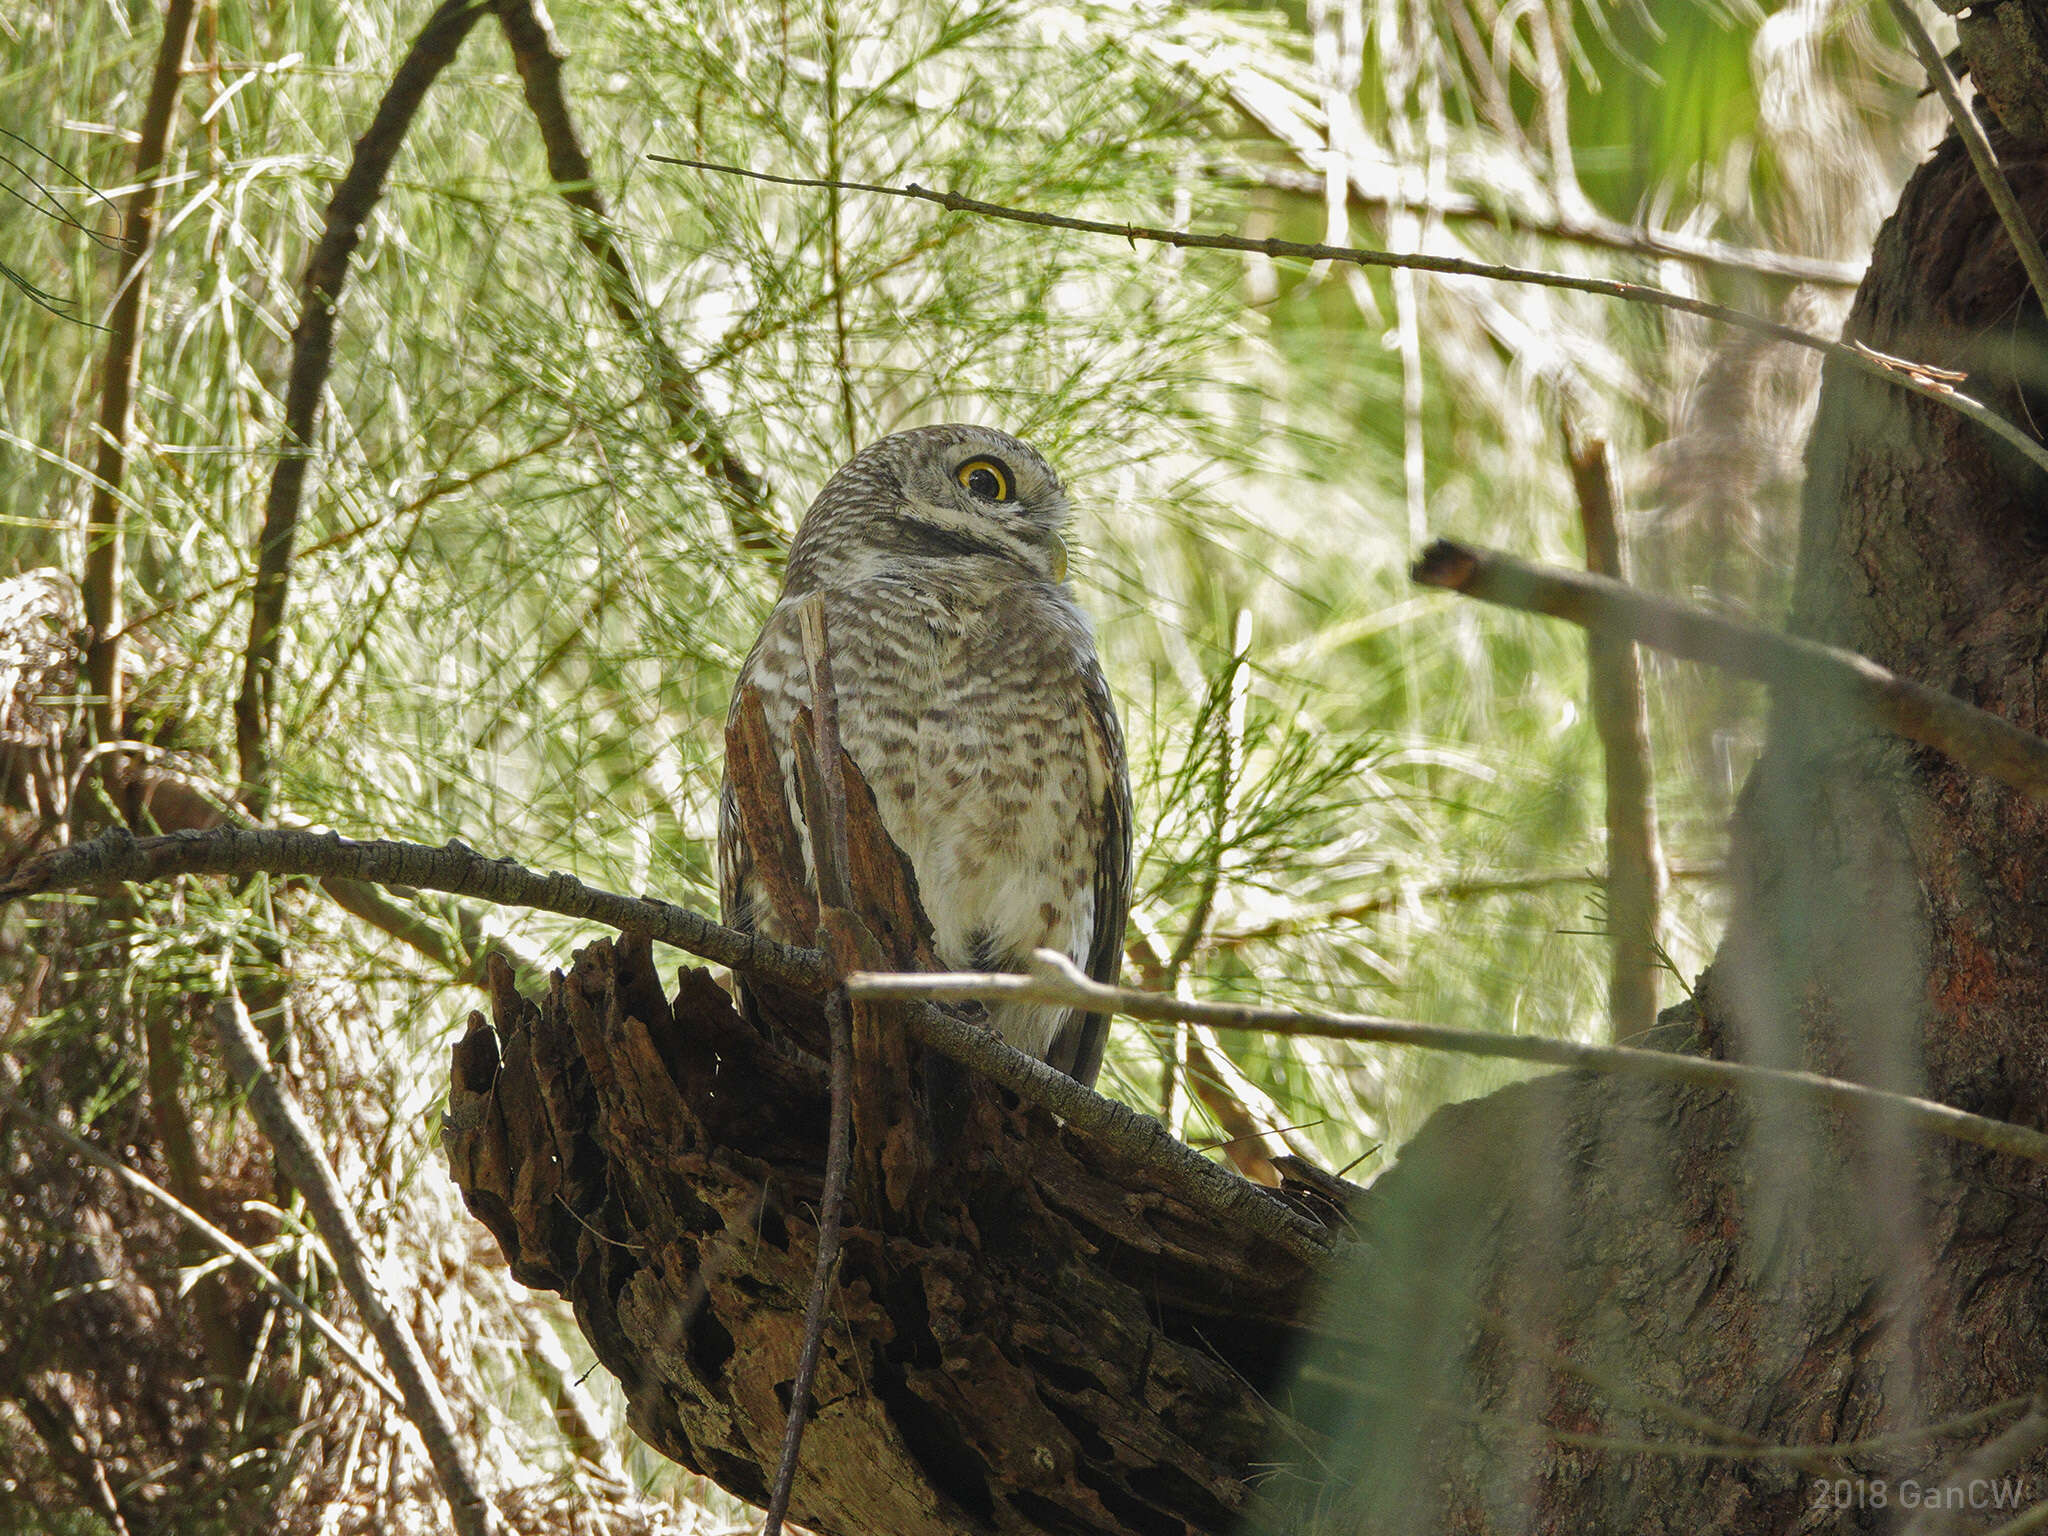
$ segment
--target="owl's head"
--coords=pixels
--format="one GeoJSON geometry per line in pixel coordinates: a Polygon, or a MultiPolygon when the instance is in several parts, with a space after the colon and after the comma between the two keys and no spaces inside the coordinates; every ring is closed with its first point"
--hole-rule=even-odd
{"type": "Polygon", "coordinates": [[[863,577],[905,567],[957,566],[991,572],[1014,566],[1027,577],[1056,582],[1064,579],[1066,556],[1061,534],[1072,512],[1060,479],[1033,447],[1006,433],[973,425],[948,424],[901,431],[868,445],[832,476],[804,516],[790,553],[786,583],[792,591],[826,580],[863,577]]]}

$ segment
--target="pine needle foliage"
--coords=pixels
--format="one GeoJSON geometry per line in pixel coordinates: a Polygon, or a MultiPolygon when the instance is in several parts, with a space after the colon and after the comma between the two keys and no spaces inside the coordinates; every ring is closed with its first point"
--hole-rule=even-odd
{"type": "MultiPolygon", "coordinates": [[[[834,466],[873,436],[937,419],[983,420],[1032,438],[1067,475],[1081,513],[1074,568],[1127,716],[1138,805],[1137,935],[1196,993],[1341,1005],[1465,1025],[1593,1037],[1602,1021],[1599,779],[1577,636],[1412,592],[1405,573],[1421,525],[1565,562],[1580,556],[1556,422],[1566,407],[1595,419],[1632,471],[1639,568],[1654,586],[1716,589],[1768,618],[1783,591],[1798,418],[1815,380],[1777,353],[1583,296],[1166,252],[654,164],[654,152],[792,176],[926,186],[1102,219],[1397,244],[1661,281],[1831,324],[1842,294],[1558,238],[1558,222],[1646,221],[1699,238],[1853,261],[1926,133],[1897,54],[1855,7],[1559,6],[1517,22],[1489,0],[1338,0],[1298,9],[1125,3],[577,4],[556,7],[574,110],[658,330],[766,491],[781,540],[834,466]],[[1481,219],[1373,204],[1374,187],[1424,205],[1476,199],[1481,219]]],[[[646,343],[615,320],[555,187],[501,34],[483,25],[428,97],[351,269],[294,561],[281,677],[279,805],[352,834],[447,839],[707,909],[725,695],[779,579],[775,551],[750,548],[660,406],[646,343]]],[[[477,1375],[463,1410],[497,1477],[567,1529],[714,1530],[731,1508],[641,1455],[577,1459],[561,1342],[517,1334],[513,1297],[433,1162],[444,1047],[476,997],[445,961],[493,936],[556,963],[582,935],[552,918],[420,909],[450,943],[440,959],[362,926],[315,889],[262,883],[8,918],[6,1051],[41,1082],[39,1104],[168,1178],[167,1153],[143,1111],[152,1038],[220,1188],[260,1200],[267,1185],[199,1017],[227,974],[270,970],[291,995],[292,1069],[388,1263],[412,1277],[428,1340],[477,1375]],[[40,953],[65,980],[44,995],[20,980],[40,953]]],[[[126,481],[132,732],[214,782],[233,782],[234,699],[303,267],[333,188],[423,6],[207,6],[174,128],[126,481]]],[[[0,575],[81,568],[98,367],[126,145],[162,20],[149,4],[28,0],[0,17],[0,280],[0,575]]],[[[186,1530],[261,1505],[284,1531],[345,1505],[342,1529],[411,1529],[435,1518],[423,1467],[354,1382],[305,1379],[308,1433],[265,1450],[186,1530]]],[[[1390,1152],[1435,1104],[1492,1086],[1498,1070],[1317,1043],[1228,1039],[1224,1049],[1304,1144],[1336,1166],[1390,1152]]],[[[1668,848],[1708,862],[1756,733],[1754,696],[1653,667],[1653,722],[1668,848]]],[[[1169,1088],[1173,1044],[1120,1027],[1110,1076],[1194,1139],[1214,1134],[1196,1100],[1169,1088]]],[[[1681,884],[1667,915],[1671,1002],[1714,939],[1712,890],[1681,884]]],[[[298,1215],[270,1206],[274,1255],[318,1305],[346,1312],[298,1215]]],[[[301,1381],[310,1344],[268,1312],[250,1380],[301,1381]]],[[[0,1453],[31,1466],[33,1427],[0,1409],[0,1453]]],[[[171,1304],[179,1268],[127,1258],[171,1304]]],[[[74,1169],[80,1202],[111,1197],[74,1169]]]]}

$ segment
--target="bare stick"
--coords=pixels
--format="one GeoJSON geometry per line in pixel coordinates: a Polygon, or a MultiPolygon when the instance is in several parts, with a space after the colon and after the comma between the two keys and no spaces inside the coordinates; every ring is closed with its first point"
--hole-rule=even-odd
{"type": "MultiPolygon", "coordinates": [[[[813,1284],[806,1303],[803,1336],[786,1417],[784,1438],[764,1524],[764,1536],[779,1536],[790,1502],[822,1339],[826,1307],[838,1262],[850,1160],[852,1061],[850,1005],[845,989],[836,987],[826,1004],[830,1051],[830,1108],[825,1176],[821,1197],[813,1284]]],[[[834,941],[835,932],[849,932],[854,919],[848,876],[848,840],[837,704],[822,600],[814,594],[800,609],[801,638],[811,681],[814,767],[805,780],[809,791],[806,814],[819,902],[819,943],[831,953],[845,948],[834,941]]]]}
{"type": "Polygon", "coordinates": [[[164,155],[182,67],[195,28],[196,0],[170,0],[136,149],[134,190],[127,200],[116,293],[109,317],[98,420],[99,444],[87,525],[84,578],[81,584],[85,620],[89,630],[85,666],[95,738],[104,743],[120,737],[121,683],[119,666],[124,530],[118,501],[127,458],[133,395],[138,378],[147,269],[151,261],[161,183],[156,173],[164,155]]]}
{"type": "Polygon", "coordinates": [[[618,240],[561,86],[566,53],[545,9],[534,0],[495,0],[495,10],[514,56],[527,101],[541,133],[555,187],[571,209],[578,240],[597,265],[606,301],[622,329],[638,344],[653,373],[657,400],[690,456],[706,471],[727,507],[736,544],[743,549],[772,550],[779,547],[769,497],[762,481],[734,450],[691,375],[661,331],[625,251],[618,240]]]}
{"type": "Polygon", "coordinates": [[[433,1371],[403,1319],[389,1305],[372,1272],[367,1243],[309,1123],[271,1069],[265,1048],[239,999],[230,990],[217,1000],[213,1013],[214,1029],[225,1059],[276,1154],[279,1166],[301,1193],[347,1291],[397,1379],[408,1418],[422,1437],[437,1481],[460,1536],[501,1536],[504,1526],[479,1485],[433,1371]]]}
{"type": "MultiPolygon", "coordinates": [[[[1547,240],[1768,278],[1852,290],[1860,281],[1864,264],[1785,254],[1604,218],[1587,212],[1541,214],[1468,195],[1439,191],[1420,198],[1370,184],[1358,168],[1353,168],[1347,199],[1352,206],[1366,210],[1403,213],[1431,221],[1478,222],[1547,240]]],[[[1327,179],[1321,171],[1284,166],[1218,164],[1204,173],[1219,183],[1234,182],[1322,200],[1326,194],[1327,179]]]]}
{"type": "MultiPolygon", "coordinates": [[[[1655,808],[1646,696],[1636,650],[1628,639],[1596,630],[1588,634],[1591,708],[1604,755],[1608,867],[1606,886],[1607,928],[1612,949],[1609,996],[1610,1039],[1628,1039],[1653,1027],[1657,1015],[1658,909],[1664,882],[1655,808]]],[[[1580,439],[1568,415],[1565,424],[1567,455],[1578,496],[1589,570],[1616,581],[1624,580],[1618,513],[1619,498],[1605,441],[1580,439]]]]}
{"type": "Polygon", "coordinates": [[[331,368],[334,315],[363,226],[382,193],[385,178],[424,95],[483,14],[480,0],[443,0],[416,38],[355,149],[349,169],[327,207],[323,233],[300,284],[300,309],[286,394],[283,440],[266,499],[242,683],[234,708],[242,801],[259,820],[267,809],[272,769],[268,739],[274,716],[274,677],[287,596],[288,574],[321,395],[331,368]]]}
{"type": "MultiPolygon", "coordinates": [[[[1589,293],[1684,313],[1817,351],[1839,363],[1955,409],[2005,441],[2041,469],[2048,472],[2048,447],[1997,411],[1954,388],[1965,376],[1952,370],[1889,356],[1862,344],[1837,342],[1745,311],[1646,285],[1418,252],[1396,252],[1284,240],[1197,233],[1067,216],[1010,207],[910,184],[899,187],[841,181],[840,189],[921,201],[984,218],[1191,249],[1229,250],[1284,259],[1416,270],[1589,293]]],[[[653,154],[654,161],[781,185],[824,188],[823,180],[779,176],[708,162],[653,154]]]]}
{"type": "Polygon", "coordinates": [[[1682,1083],[1721,1090],[1783,1091],[1806,1101],[1841,1110],[1888,1114],[1912,1129],[2038,1162],[2048,1162],[2048,1133],[1959,1110],[1941,1103],[1814,1074],[1656,1051],[1430,1025],[1369,1015],[1310,1012],[1191,1000],[1095,983],[1055,951],[1037,950],[1031,974],[970,973],[911,975],[855,974],[846,981],[852,996],[940,1001],[1025,1001],[1069,1006],[1164,1022],[1181,1021],[1288,1036],[1326,1038],[1429,1049],[1682,1083]]]}
{"type": "Polygon", "coordinates": [[[260,873],[342,879],[447,892],[499,904],[543,910],[641,933],[720,964],[810,993],[822,992],[827,984],[825,959],[818,951],[795,948],[726,928],[690,910],[651,898],[635,898],[593,888],[563,873],[543,874],[507,860],[492,860],[456,841],[439,848],[387,840],[353,841],[328,833],[285,829],[224,827],[138,839],[118,827],[89,841],[54,850],[27,862],[0,886],[0,900],[132,881],[147,882],[188,874],[238,875],[260,873]]]}
{"type": "Polygon", "coordinates": [[[1868,712],[1873,720],[1905,738],[1941,750],[1961,765],[1983,773],[2037,800],[2048,800],[2048,741],[1941,691],[1901,677],[1859,654],[1799,637],[1716,617],[1668,599],[1644,594],[1604,577],[1523,562],[1501,553],[1440,540],[1425,550],[1413,573],[1414,580],[1507,607],[1566,620],[1782,688],[1841,699],[1868,712]]]}
{"type": "Polygon", "coordinates": [[[1989,197],[2016,250],[2039,304],[2048,310],[2048,260],[1972,108],[1962,95],[1956,76],[1907,0],[1888,0],[1891,9],[1939,95],[1989,197]]]}
{"type": "Polygon", "coordinates": [[[297,1312],[330,1343],[356,1373],[395,1406],[405,1406],[398,1388],[327,1319],[292,1290],[252,1251],[154,1181],[34,1110],[17,1096],[4,1074],[0,1074],[0,1103],[10,1115],[85,1160],[121,1179],[149,1199],[162,1205],[214,1247],[251,1272],[263,1287],[297,1312]]]}

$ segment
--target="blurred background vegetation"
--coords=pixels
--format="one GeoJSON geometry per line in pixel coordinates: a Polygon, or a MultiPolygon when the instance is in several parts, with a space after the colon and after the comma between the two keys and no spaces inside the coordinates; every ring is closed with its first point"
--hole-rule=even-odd
{"type": "MultiPolygon", "coordinates": [[[[1334,1005],[1466,1026],[1590,1038],[1606,1032],[1601,771],[1579,633],[1411,589],[1405,567],[1427,533],[1576,565],[1584,558],[1559,427],[1565,413],[1615,446],[1638,581],[1775,623],[1790,572],[1801,440],[1817,374],[1807,355],[1666,313],[1543,289],[1173,252],[654,165],[655,152],[791,175],[922,185],[1110,220],[1408,248],[1620,277],[1714,297],[1832,335],[1877,225],[1940,123],[1882,15],[1844,0],[1761,6],[1705,0],[1339,0],[1273,8],[1144,3],[790,5],[562,0],[567,93],[660,331],[766,493],[776,543],[835,465],[873,436],[932,420],[980,420],[1031,437],[1067,475],[1079,513],[1073,566],[1131,736],[1140,855],[1131,974],[1205,995],[1334,1005]]],[[[617,322],[555,189],[502,34],[487,19],[427,97],[352,266],[298,539],[278,687],[277,807],[343,833],[466,843],[606,886],[715,909],[710,860],[725,694],[778,582],[774,550],[749,547],[657,400],[644,341],[617,322]]],[[[559,1529],[725,1529],[746,1517],[722,1495],[635,1451],[565,1315],[510,1282],[436,1161],[447,1047],[477,1000],[466,960],[486,938],[558,964],[583,934],[551,917],[418,906],[429,944],[356,920],[306,883],[252,881],[106,905],[44,903],[0,918],[4,1051],[43,1109],[160,1177],[181,1136],[242,1230],[320,1306],[346,1311],[291,1197],[281,1194],[198,1025],[225,968],[270,968],[289,997],[292,1070],[414,1322],[464,1380],[458,1407],[498,1480],[559,1529]]],[[[335,185],[427,6],[407,0],[311,5],[203,3],[169,141],[126,480],[128,734],[201,782],[229,783],[261,506],[275,465],[299,280],[335,185]]],[[[188,1300],[181,1238],[18,1127],[7,1144],[0,1234],[17,1257],[0,1286],[0,1525],[82,1533],[143,1509],[163,1528],[398,1529],[439,1519],[414,1446],[350,1377],[318,1373],[290,1316],[264,1311],[245,1381],[135,1344],[188,1300]],[[120,1497],[84,1492],[96,1463],[120,1497]]],[[[20,0],[0,20],[0,578],[82,570],[104,331],[162,8],[142,0],[20,0]]],[[[1210,1145],[1226,1100],[1325,1163],[1367,1178],[1435,1106],[1502,1081],[1498,1065],[1232,1036],[1194,1042],[1120,1023],[1104,1085],[1210,1145]]],[[[1749,688],[1648,659],[1659,817],[1672,866],[1663,1001],[1673,1003],[1713,949],[1723,824],[1759,737],[1749,688]]],[[[73,806],[9,806],[10,844],[48,844],[73,806]]],[[[17,694],[34,672],[17,646],[0,664],[17,694]]],[[[76,696],[14,702],[71,721],[76,696]]]]}

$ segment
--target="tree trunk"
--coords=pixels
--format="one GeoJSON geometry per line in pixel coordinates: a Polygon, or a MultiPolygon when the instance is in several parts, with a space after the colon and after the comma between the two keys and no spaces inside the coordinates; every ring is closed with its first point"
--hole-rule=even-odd
{"type": "MultiPolygon", "coordinates": [[[[2048,1495],[2047,1424],[2030,1418],[1952,1490],[1942,1480],[2022,1415],[2023,1402],[1966,1429],[1840,1455],[1741,1450],[1888,1436],[2027,1394],[2048,1374],[2040,1256],[2048,1246],[2048,1180],[2038,1166],[1785,1105],[1563,1076],[1440,1112],[1369,1195],[1358,1262],[1330,1288],[1329,1313],[1376,1329],[1373,1345],[1318,1421],[1355,1479],[1331,1530],[1891,1530],[1941,1510],[1979,1530],[2048,1495]]],[[[1878,732],[1833,698],[1781,696],[1733,829],[1734,918],[1695,1002],[1667,1017],[1684,1048],[1850,1076],[2038,1126],[2048,1119],[2048,809],[1878,732]]],[[[1792,628],[1854,650],[2041,732],[2048,670],[2048,482],[1961,415],[1831,364],[1811,447],[1792,628]]],[[[2041,311],[1965,155],[1953,138],[1915,175],[1880,238],[1846,333],[1883,352],[1968,372],[1966,390],[2027,424],[2045,421],[2041,311]]],[[[2036,228],[2048,199],[2048,166],[2035,150],[1996,140],[2036,228]]]]}

